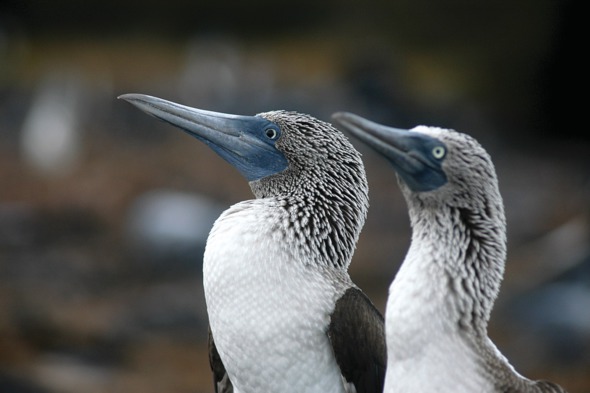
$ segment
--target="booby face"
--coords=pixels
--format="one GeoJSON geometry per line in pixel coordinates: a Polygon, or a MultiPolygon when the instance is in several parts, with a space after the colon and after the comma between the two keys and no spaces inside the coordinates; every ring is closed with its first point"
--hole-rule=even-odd
{"type": "Polygon", "coordinates": [[[197,109],[143,94],[126,94],[118,97],[129,102],[148,114],[175,126],[205,143],[219,155],[238,169],[247,180],[256,198],[279,198],[283,207],[293,215],[294,227],[303,232],[297,235],[297,249],[312,249],[319,254],[314,260],[317,264],[347,267],[350,262],[356,241],[366,218],[368,207],[368,187],[361,157],[345,135],[330,124],[304,114],[281,110],[260,113],[255,116],[241,116],[197,109]],[[318,211],[312,213],[308,211],[312,207],[318,211]]]}
{"type": "Polygon", "coordinates": [[[497,178],[491,158],[484,148],[473,138],[466,134],[452,130],[435,127],[418,126],[410,130],[402,130],[381,125],[352,114],[343,112],[332,115],[336,122],[359,139],[387,158],[393,165],[400,179],[400,186],[408,201],[420,202],[415,206],[429,206],[433,209],[438,209],[444,206],[466,209],[473,212],[483,211],[487,216],[491,215],[498,218],[500,225],[504,225],[502,200],[499,191],[497,178]]]}
{"type": "MultiPolygon", "coordinates": [[[[474,275],[478,278],[476,287],[467,297],[476,299],[478,311],[472,314],[471,309],[461,310],[457,317],[461,326],[472,325],[479,330],[484,330],[501,283],[506,252],[506,225],[503,205],[494,166],[488,153],[475,139],[465,134],[451,130],[433,127],[419,126],[407,131],[392,129],[363,119],[355,115],[345,113],[334,115],[337,121],[391,161],[398,175],[401,190],[407,202],[413,235],[422,241],[413,243],[405,261],[418,261],[439,266],[439,276],[429,279],[433,282],[443,282],[448,278],[459,283],[452,286],[460,286],[461,277],[474,275]],[[433,177],[413,173],[406,169],[420,167],[412,161],[431,162],[438,160],[436,165],[426,167],[425,171],[438,174],[433,177]],[[437,176],[444,176],[445,181],[436,188],[431,179],[441,179],[437,176]],[[429,153],[433,158],[424,158],[429,153]],[[477,315],[477,321],[470,320],[477,315]],[[444,247],[451,243],[454,247],[444,247]],[[421,157],[420,161],[413,157],[421,157]]],[[[447,296],[460,304],[463,291],[458,289],[447,296]]],[[[423,275],[423,265],[404,262],[404,266],[421,266],[412,274],[423,275]]],[[[402,266],[400,272],[409,269],[402,266]]]]}
{"type": "Polygon", "coordinates": [[[129,102],[148,114],[171,124],[179,128],[208,145],[220,156],[239,170],[242,175],[249,181],[254,181],[280,172],[288,168],[288,162],[283,153],[276,148],[276,143],[281,137],[281,128],[276,124],[260,116],[241,116],[207,111],[189,107],[151,96],[139,94],[127,94],[117,97],[129,102]]]}
{"type": "Polygon", "coordinates": [[[203,260],[203,285],[210,327],[210,359],[217,391],[301,393],[306,392],[382,392],[385,366],[385,353],[383,319],[378,311],[351,281],[347,269],[368,210],[368,187],[361,157],[346,137],[330,124],[301,113],[282,111],[265,112],[252,117],[221,114],[187,107],[152,97],[140,95],[120,96],[149,114],[177,126],[210,146],[223,158],[236,166],[248,181],[256,199],[239,202],[227,209],[218,219],[210,232],[203,260]]]}
{"type": "Polygon", "coordinates": [[[349,113],[338,113],[333,116],[336,122],[391,161],[399,175],[401,188],[407,201],[412,230],[412,241],[403,263],[390,286],[386,310],[386,326],[388,361],[384,392],[453,392],[457,393],[515,391],[526,393],[551,392],[566,392],[560,386],[546,381],[532,381],[517,373],[487,336],[487,323],[503,277],[506,255],[506,221],[496,173],[490,155],[475,139],[466,134],[442,128],[420,126],[408,131],[397,130],[374,123],[349,113]],[[445,181],[437,185],[429,176],[420,175],[421,164],[428,171],[444,175],[445,181]]]}
{"type": "Polygon", "coordinates": [[[435,190],[447,183],[447,177],[442,167],[447,151],[447,146],[440,140],[423,133],[384,126],[350,113],[342,112],[333,115],[334,120],[349,132],[387,158],[396,169],[399,175],[413,192],[425,192],[435,190]]]}

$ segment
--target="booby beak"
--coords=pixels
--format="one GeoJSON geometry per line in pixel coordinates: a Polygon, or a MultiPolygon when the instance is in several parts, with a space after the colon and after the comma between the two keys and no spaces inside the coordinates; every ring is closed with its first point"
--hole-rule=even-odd
{"type": "Polygon", "coordinates": [[[255,116],[244,116],[220,113],[192,108],[155,97],[141,94],[125,94],[118,97],[129,102],[146,113],[177,127],[208,145],[219,155],[239,170],[248,181],[253,181],[285,170],[288,166],[288,162],[283,153],[276,148],[275,141],[279,139],[281,132],[280,127],[274,123],[261,117],[255,116]]]}
{"type": "Polygon", "coordinates": [[[348,112],[339,112],[332,115],[333,120],[344,129],[382,155],[390,161],[403,181],[415,192],[425,192],[434,190],[447,183],[447,178],[441,165],[446,153],[446,146],[437,139],[421,133],[389,127],[373,122],[348,112]]]}

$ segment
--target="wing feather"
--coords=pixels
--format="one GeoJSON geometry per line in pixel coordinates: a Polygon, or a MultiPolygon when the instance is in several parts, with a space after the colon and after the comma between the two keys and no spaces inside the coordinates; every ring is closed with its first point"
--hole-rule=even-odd
{"type": "Polygon", "coordinates": [[[381,393],[383,389],[386,366],[386,349],[384,325],[384,318],[367,296],[359,288],[353,287],[348,289],[337,302],[328,329],[328,335],[332,344],[335,356],[344,378],[355,387],[357,393],[381,393]]]}

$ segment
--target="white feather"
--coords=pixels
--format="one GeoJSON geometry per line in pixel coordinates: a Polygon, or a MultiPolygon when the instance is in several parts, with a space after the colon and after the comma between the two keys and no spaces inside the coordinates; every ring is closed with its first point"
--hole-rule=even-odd
{"type": "Polygon", "coordinates": [[[332,277],[318,272],[319,267],[312,263],[306,264],[304,255],[294,248],[288,248],[283,238],[284,234],[270,223],[284,222],[286,211],[265,198],[238,203],[231,207],[216,221],[209,238],[204,258],[204,287],[211,328],[218,350],[235,389],[242,393],[257,392],[298,393],[307,392],[344,393],[340,370],[335,360],[330,343],[325,331],[336,300],[343,291],[332,277]]]}
{"type": "Polygon", "coordinates": [[[472,393],[493,390],[493,386],[479,371],[478,356],[460,333],[456,321],[456,310],[448,296],[448,282],[435,265],[427,247],[422,248],[412,247],[390,288],[386,311],[386,331],[388,355],[388,364],[384,391],[388,393],[401,392],[419,392],[423,393],[436,392],[472,393]]]}

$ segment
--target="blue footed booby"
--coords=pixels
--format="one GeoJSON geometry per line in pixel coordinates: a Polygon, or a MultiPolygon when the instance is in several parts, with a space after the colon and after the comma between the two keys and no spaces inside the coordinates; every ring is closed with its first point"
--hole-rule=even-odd
{"type": "Polygon", "coordinates": [[[487,336],[488,321],[503,278],[506,250],[506,225],[503,204],[494,167],[489,155],[475,139],[465,134],[445,129],[421,126],[408,131],[387,127],[343,111],[332,116],[336,123],[388,159],[397,171],[400,187],[407,203],[412,230],[411,244],[403,263],[390,286],[385,318],[388,359],[384,392],[451,392],[455,393],[492,392],[565,392],[559,385],[544,381],[534,381],[519,375],[487,336]]]}
{"type": "Polygon", "coordinates": [[[360,155],[343,134],[331,125],[304,114],[284,111],[274,111],[252,116],[231,115],[196,109],[146,95],[127,94],[120,97],[143,111],[175,126],[202,141],[235,167],[247,179],[256,199],[244,201],[231,206],[217,219],[208,237],[203,264],[204,289],[210,326],[210,360],[216,392],[264,393],[313,392],[324,393],[381,392],[385,375],[386,354],[383,318],[368,298],[351,280],[347,272],[368,208],[368,186],[360,155]]]}

